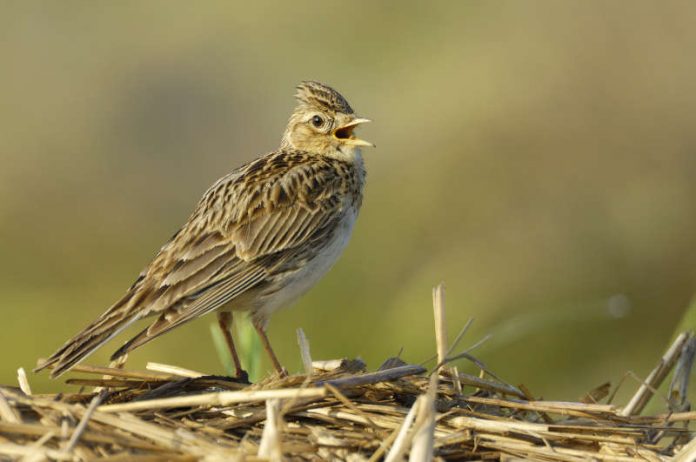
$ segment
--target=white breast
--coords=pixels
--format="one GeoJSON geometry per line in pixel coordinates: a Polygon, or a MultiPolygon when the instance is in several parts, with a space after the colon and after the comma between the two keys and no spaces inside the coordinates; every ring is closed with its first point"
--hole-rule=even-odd
{"type": "Polygon", "coordinates": [[[306,263],[303,267],[293,274],[285,286],[266,300],[253,314],[255,318],[266,320],[276,310],[290,305],[317,283],[331,268],[341,255],[349,240],[357,217],[358,210],[350,206],[339,223],[332,238],[314,258],[306,263]]]}

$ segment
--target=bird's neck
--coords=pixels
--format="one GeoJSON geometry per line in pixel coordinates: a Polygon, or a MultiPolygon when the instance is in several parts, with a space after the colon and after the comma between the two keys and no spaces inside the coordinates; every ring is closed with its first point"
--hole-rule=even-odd
{"type": "MultiPolygon", "coordinates": [[[[315,155],[332,158],[355,165],[362,168],[363,164],[363,160],[361,150],[359,147],[343,145],[319,154],[315,153],[315,155]]],[[[292,150],[309,152],[293,144],[288,136],[283,136],[280,145],[280,150],[292,150]]]]}
{"type": "Polygon", "coordinates": [[[362,169],[363,164],[363,160],[361,150],[359,147],[349,147],[345,145],[341,147],[324,154],[325,156],[343,161],[349,163],[354,164],[362,169]]]}

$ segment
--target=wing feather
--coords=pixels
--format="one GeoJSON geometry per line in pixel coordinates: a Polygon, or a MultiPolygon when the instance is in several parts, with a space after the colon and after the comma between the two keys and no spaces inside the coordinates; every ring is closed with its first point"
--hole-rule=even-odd
{"type": "Polygon", "coordinates": [[[310,165],[296,166],[297,171],[288,175],[295,181],[279,178],[278,182],[285,180],[283,190],[290,200],[274,206],[270,199],[266,201],[266,207],[261,208],[253,215],[231,225],[233,239],[237,247],[240,258],[250,261],[260,257],[301,246],[314,234],[323,232],[343,214],[346,205],[342,198],[345,194],[345,180],[334,169],[324,169],[310,165]]]}
{"type": "Polygon", "coordinates": [[[193,294],[161,313],[156,321],[127,342],[111,356],[113,360],[146,343],[176,327],[189,321],[213,311],[219,308],[265,279],[266,275],[265,267],[257,266],[253,271],[248,269],[244,271],[217,282],[213,285],[204,289],[198,294],[193,294]]]}
{"type": "MultiPolygon", "coordinates": [[[[134,348],[174,327],[219,308],[266,279],[270,269],[278,264],[283,255],[291,253],[317,234],[326,233],[329,227],[342,213],[342,201],[336,200],[341,188],[341,178],[333,169],[311,163],[295,165],[291,171],[279,172],[272,178],[265,177],[263,190],[246,183],[233,184],[232,205],[256,203],[246,214],[232,209],[227,215],[245,218],[227,225],[228,230],[223,239],[207,237],[198,240],[212,244],[211,250],[197,252],[198,257],[190,260],[170,256],[167,260],[176,262],[177,270],[168,272],[164,282],[176,282],[161,295],[162,303],[153,303],[150,313],[161,313],[160,318],[126,348],[134,348]],[[234,249],[235,256],[230,256],[230,249],[234,249]],[[312,203],[306,202],[308,197],[312,197],[312,203]],[[217,267],[226,261],[224,268],[217,267]],[[279,202],[279,197],[286,198],[279,202]]],[[[212,200],[202,200],[208,207],[212,200]]]]}
{"type": "Polygon", "coordinates": [[[206,192],[186,224],[160,251],[128,291],[122,304],[114,306],[55,353],[46,364],[54,364],[58,373],[62,373],[97,348],[123,326],[146,316],[158,315],[158,319],[149,327],[124,345],[114,356],[122,354],[190,320],[219,308],[268,279],[274,269],[289,264],[297,252],[317,250],[322,240],[328,238],[334,225],[343,214],[350,182],[345,170],[339,172],[337,161],[297,152],[280,151],[259,159],[220,179],[206,192]],[[106,321],[117,327],[105,329],[106,321]]]}

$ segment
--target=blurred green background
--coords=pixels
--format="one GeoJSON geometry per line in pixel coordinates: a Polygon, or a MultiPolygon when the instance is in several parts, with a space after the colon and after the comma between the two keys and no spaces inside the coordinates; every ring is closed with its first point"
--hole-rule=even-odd
{"type": "MultiPolygon", "coordinates": [[[[435,353],[430,288],[445,280],[451,338],[470,316],[477,319],[463,344],[493,335],[475,354],[501,377],[547,398],[572,399],[608,379],[616,383],[627,369],[645,376],[667,344],[696,287],[696,6],[693,2],[517,2],[172,2],[4,2],[0,3],[0,247],[1,383],[15,383],[16,367],[31,368],[115,301],[159,248],[185,220],[202,193],[214,180],[242,163],[276,147],[293,104],[294,85],[305,78],[327,82],[343,93],[357,112],[375,121],[360,132],[379,147],[364,153],[369,173],[364,206],[350,246],[333,271],[295,307],[275,314],[269,332],[281,360],[291,370],[301,369],[294,330],[304,328],[316,359],[361,356],[372,369],[404,347],[403,358],[418,363],[435,353]]],[[[209,331],[212,316],[180,328],[130,355],[133,368],[156,360],[213,373],[222,372],[209,331]]],[[[90,358],[89,363],[104,363],[127,333],[90,358]]],[[[43,374],[28,377],[36,390],[57,389],[43,374]]]]}

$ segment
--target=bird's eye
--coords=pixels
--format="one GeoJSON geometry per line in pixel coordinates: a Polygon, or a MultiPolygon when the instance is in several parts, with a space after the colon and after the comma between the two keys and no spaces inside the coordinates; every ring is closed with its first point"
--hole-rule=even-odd
{"type": "Polygon", "coordinates": [[[322,126],[324,124],[324,120],[321,116],[317,115],[316,115],[311,119],[311,123],[312,123],[314,127],[318,128],[322,126]]]}

